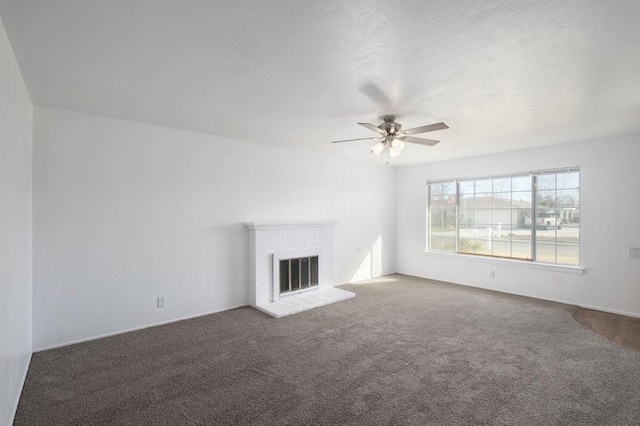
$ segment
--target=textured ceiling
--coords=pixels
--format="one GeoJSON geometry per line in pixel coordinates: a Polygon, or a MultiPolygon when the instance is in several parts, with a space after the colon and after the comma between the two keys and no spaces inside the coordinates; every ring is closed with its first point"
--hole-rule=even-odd
{"type": "Polygon", "coordinates": [[[386,163],[386,158],[369,155],[369,141],[330,145],[331,140],[368,137],[376,135],[355,123],[364,121],[378,124],[380,115],[397,114],[405,129],[444,120],[451,129],[418,136],[442,140],[433,148],[408,144],[402,155],[388,163],[402,165],[492,153],[640,131],[640,2],[636,0],[439,1],[435,0],[370,1],[252,0],[237,1],[179,0],[0,0],[0,12],[34,104],[52,106],[247,140],[340,155],[363,161],[386,163]]]}

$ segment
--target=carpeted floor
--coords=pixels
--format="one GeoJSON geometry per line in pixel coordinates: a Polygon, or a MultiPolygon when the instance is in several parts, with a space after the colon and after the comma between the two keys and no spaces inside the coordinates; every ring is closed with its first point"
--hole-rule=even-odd
{"type": "Polygon", "coordinates": [[[394,274],[369,283],[342,286],[358,295],[353,299],[277,320],[248,307],[34,354],[14,424],[18,425],[209,425],[219,424],[332,425],[460,425],[464,424],[509,425],[640,425],[640,354],[609,341],[583,328],[571,318],[574,307],[394,274]]]}

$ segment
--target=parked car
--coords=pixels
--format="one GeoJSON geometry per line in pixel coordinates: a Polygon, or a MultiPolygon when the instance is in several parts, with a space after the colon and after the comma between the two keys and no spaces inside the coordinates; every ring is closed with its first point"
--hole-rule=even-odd
{"type": "MultiPolygon", "coordinates": [[[[543,213],[538,213],[536,220],[536,225],[537,229],[542,229],[546,230],[551,228],[552,229],[562,229],[562,220],[556,213],[550,212],[545,212],[543,213]]],[[[531,226],[531,220],[528,216],[525,220],[525,225],[531,226]]]]}
{"type": "Polygon", "coordinates": [[[537,215],[537,220],[536,224],[538,228],[542,228],[546,229],[553,228],[562,229],[562,219],[558,217],[558,215],[554,213],[541,213],[537,215]]]}

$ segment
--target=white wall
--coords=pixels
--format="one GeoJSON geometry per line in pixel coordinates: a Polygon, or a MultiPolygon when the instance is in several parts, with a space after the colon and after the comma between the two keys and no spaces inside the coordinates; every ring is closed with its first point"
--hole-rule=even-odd
{"type": "Polygon", "coordinates": [[[31,300],[32,290],[31,197],[32,106],[2,22],[0,19],[0,425],[8,425],[12,423],[31,355],[31,300]]]}
{"type": "Polygon", "coordinates": [[[143,326],[249,304],[248,231],[243,222],[286,220],[337,220],[335,277],[338,284],[351,281],[378,240],[382,240],[382,254],[367,275],[395,272],[395,169],[355,163],[340,158],[211,136],[51,108],[34,107],[34,346],[35,350],[143,326]],[[155,308],[157,296],[166,296],[166,308],[155,308]]]}
{"type": "Polygon", "coordinates": [[[561,301],[616,312],[640,316],[640,260],[629,259],[630,246],[640,246],[640,192],[637,188],[640,177],[640,135],[625,137],[561,145],[552,147],[429,164],[399,169],[397,177],[397,271],[402,273],[473,286],[561,301]],[[566,166],[581,166],[580,233],[581,264],[586,268],[584,275],[576,275],[562,272],[534,269],[486,259],[426,253],[426,180],[456,177],[469,177],[553,168],[566,166]],[[489,278],[489,270],[496,270],[496,278],[489,278]]]}

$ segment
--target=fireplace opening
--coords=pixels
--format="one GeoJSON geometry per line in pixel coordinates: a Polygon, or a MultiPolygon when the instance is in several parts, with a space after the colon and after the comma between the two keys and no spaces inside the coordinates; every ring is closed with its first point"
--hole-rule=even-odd
{"type": "Polygon", "coordinates": [[[304,257],[280,260],[279,265],[280,295],[313,287],[318,285],[318,255],[304,257]]]}

